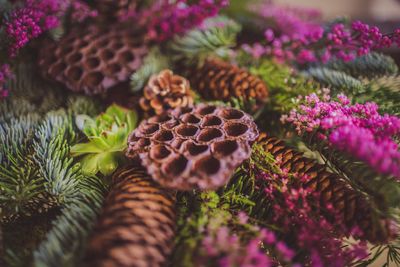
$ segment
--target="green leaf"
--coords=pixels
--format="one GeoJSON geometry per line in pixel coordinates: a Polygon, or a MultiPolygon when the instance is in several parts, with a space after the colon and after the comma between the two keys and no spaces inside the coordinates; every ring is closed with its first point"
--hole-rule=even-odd
{"type": "Polygon", "coordinates": [[[118,161],[115,153],[104,153],[100,155],[99,156],[97,164],[98,168],[103,175],[107,176],[111,174],[115,171],[118,166],[118,161]]]}
{"type": "Polygon", "coordinates": [[[71,147],[70,151],[73,157],[74,156],[79,156],[83,154],[90,153],[101,153],[103,150],[97,146],[96,145],[95,143],[91,142],[87,143],[85,143],[77,144],[71,147]]]}
{"type": "Polygon", "coordinates": [[[98,170],[98,161],[101,154],[90,154],[86,156],[85,156],[82,161],[82,171],[85,175],[90,176],[97,174],[98,170]]]}

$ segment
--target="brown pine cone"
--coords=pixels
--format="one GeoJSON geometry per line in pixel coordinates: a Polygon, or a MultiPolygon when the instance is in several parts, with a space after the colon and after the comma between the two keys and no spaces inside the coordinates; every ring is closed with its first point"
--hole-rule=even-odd
{"type": "Polygon", "coordinates": [[[90,26],[82,29],[75,28],[67,35],[62,38],[59,42],[49,41],[43,45],[39,53],[39,67],[42,74],[45,78],[62,83],[69,89],[76,92],[84,92],[90,95],[104,93],[116,86],[125,83],[129,83],[130,76],[141,66],[143,58],[147,53],[148,49],[146,44],[143,40],[143,33],[129,25],[115,24],[107,27],[90,26]]]}
{"type": "MultiPolygon", "coordinates": [[[[269,137],[263,132],[259,137],[257,142],[268,152],[274,156],[282,169],[286,169],[293,173],[297,173],[301,175],[307,175],[311,180],[303,186],[306,188],[311,188],[320,194],[320,206],[325,208],[328,204],[332,204],[335,211],[339,213],[340,218],[345,225],[350,229],[357,226],[363,231],[367,239],[372,242],[378,242],[387,241],[392,233],[390,229],[390,221],[381,217],[373,212],[374,208],[362,194],[356,191],[344,180],[336,174],[327,171],[325,167],[311,159],[304,157],[303,154],[287,147],[283,141],[273,137],[269,137]]],[[[332,214],[325,214],[327,219],[336,220],[339,218],[330,218],[332,214]]]]}
{"type": "Polygon", "coordinates": [[[193,96],[190,87],[189,81],[183,77],[176,75],[175,76],[171,70],[164,70],[157,74],[153,75],[144,89],[143,96],[140,101],[140,105],[144,111],[150,114],[156,114],[158,115],[163,113],[169,109],[173,109],[179,107],[193,107],[193,96]]]}
{"type": "Polygon", "coordinates": [[[243,99],[244,101],[255,100],[257,104],[261,104],[265,103],[268,96],[268,89],[265,83],[261,79],[245,70],[218,59],[207,59],[200,68],[194,68],[189,71],[188,77],[192,87],[198,91],[204,99],[228,101],[233,97],[243,99]]]}
{"type": "Polygon", "coordinates": [[[104,208],[88,245],[88,250],[84,260],[85,266],[96,267],[151,267],[164,266],[173,247],[176,215],[175,210],[175,197],[157,184],[144,172],[136,168],[128,167],[114,174],[112,189],[105,202],[104,208]]]}
{"type": "Polygon", "coordinates": [[[162,185],[169,188],[184,190],[201,189],[214,189],[226,184],[237,167],[246,159],[250,157],[251,151],[250,143],[256,140],[258,133],[258,129],[251,116],[239,110],[230,108],[211,106],[201,104],[191,108],[178,108],[167,114],[152,117],[142,122],[138,128],[128,137],[128,145],[127,156],[134,159],[139,156],[142,164],[153,178],[162,185]]]}

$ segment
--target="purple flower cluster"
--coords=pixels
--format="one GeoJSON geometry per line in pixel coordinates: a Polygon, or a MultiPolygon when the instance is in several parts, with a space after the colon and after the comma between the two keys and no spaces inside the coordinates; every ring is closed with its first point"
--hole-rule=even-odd
{"type": "Polygon", "coordinates": [[[5,23],[5,31],[10,42],[9,51],[10,57],[15,57],[20,49],[27,45],[31,40],[36,38],[45,32],[58,26],[60,22],[58,16],[59,13],[65,5],[65,1],[53,0],[26,0],[23,7],[17,9],[12,11],[8,19],[5,23]]]}
{"type": "Polygon", "coordinates": [[[143,24],[147,27],[150,40],[151,39],[160,42],[167,40],[176,34],[181,34],[191,29],[195,26],[199,25],[207,18],[217,15],[220,9],[228,5],[228,0],[200,0],[194,1],[195,3],[191,4],[185,3],[189,1],[179,0],[172,3],[166,0],[157,1],[150,9],[144,11],[139,14],[139,17],[144,18],[143,24]]]}
{"type": "Polygon", "coordinates": [[[4,98],[8,96],[8,91],[6,85],[7,81],[11,78],[12,78],[12,74],[10,66],[7,64],[2,64],[4,65],[0,65],[0,99],[4,98]]]}
{"type": "Polygon", "coordinates": [[[81,23],[85,21],[86,19],[93,18],[98,16],[98,12],[97,11],[92,9],[85,3],[81,1],[73,1],[71,4],[71,10],[72,8],[71,17],[72,21],[81,23]]]}
{"type": "Polygon", "coordinates": [[[338,95],[338,101],[330,100],[329,94],[325,93],[321,100],[315,93],[305,97],[305,103],[300,105],[298,109],[292,110],[288,116],[283,116],[282,121],[290,123],[294,125],[299,135],[306,133],[317,132],[319,138],[325,140],[336,149],[347,153],[359,160],[363,161],[380,174],[391,175],[400,179],[400,152],[397,144],[396,139],[400,137],[400,117],[379,114],[378,107],[375,103],[369,102],[362,104],[351,105],[349,99],[343,95],[338,95]]]}
{"type": "Polygon", "coordinates": [[[251,46],[245,45],[243,49],[257,58],[264,55],[274,57],[281,61],[294,61],[301,65],[308,63],[319,62],[326,62],[333,57],[346,61],[352,60],[357,56],[368,54],[372,50],[390,47],[394,45],[400,46],[400,28],[390,34],[383,34],[377,26],[370,26],[359,21],[356,21],[349,25],[342,23],[337,23],[325,29],[316,22],[315,17],[319,16],[303,15],[313,11],[298,11],[298,9],[278,7],[270,4],[259,7],[255,10],[263,17],[272,21],[273,27],[265,29],[265,44],[261,44],[257,43],[251,46]]]}
{"type": "Polygon", "coordinates": [[[244,244],[236,234],[232,234],[228,227],[219,227],[214,233],[210,233],[203,239],[200,251],[201,257],[196,266],[210,266],[231,267],[235,266],[239,267],[262,267],[277,266],[278,263],[284,263],[291,266],[300,266],[292,262],[295,252],[291,249],[283,242],[278,240],[274,233],[266,229],[253,229],[257,231],[257,235],[244,244]],[[274,258],[269,257],[265,250],[266,249],[274,254],[274,258]],[[260,248],[263,243],[264,250],[260,248]],[[201,259],[206,259],[204,263],[201,259]]]}
{"type": "MultiPolygon", "coordinates": [[[[337,215],[338,220],[333,224],[326,220],[319,212],[317,193],[311,189],[304,189],[302,185],[309,181],[309,177],[290,174],[281,169],[281,173],[272,175],[259,170],[256,173],[256,182],[259,186],[260,190],[264,190],[265,196],[272,205],[272,213],[269,219],[268,223],[279,227],[280,238],[290,245],[289,251],[294,251],[301,252],[303,256],[301,258],[306,262],[300,262],[306,266],[320,267],[325,266],[347,266],[355,260],[366,258],[368,256],[366,242],[360,241],[346,248],[343,248],[343,236],[359,234],[359,229],[347,229],[337,215]]],[[[334,217],[335,213],[329,205],[323,210],[331,210],[334,217]]],[[[294,257],[299,255],[291,255],[294,257]]]]}

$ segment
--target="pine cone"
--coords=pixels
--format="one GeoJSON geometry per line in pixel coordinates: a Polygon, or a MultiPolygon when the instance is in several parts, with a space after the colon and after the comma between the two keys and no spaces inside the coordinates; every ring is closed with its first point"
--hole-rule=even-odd
{"type": "Polygon", "coordinates": [[[161,114],[169,109],[173,109],[179,107],[189,107],[193,106],[193,97],[188,80],[178,75],[174,75],[172,71],[168,70],[164,70],[157,74],[152,76],[144,90],[144,95],[139,102],[143,110],[151,114],[161,114]]]}
{"type": "Polygon", "coordinates": [[[146,44],[143,40],[143,34],[129,25],[118,24],[109,26],[105,28],[95,26],[91,26],[81,29],[75,28],[58,42],[48,41],[41,49],[39,55],[39,65],[41,73],[45,78],[59,82],[66,86],[69,89],[76,92],[84,92],[89,95],[105,93],[112,88],[123,83],[128,83],[131,74],[141,66],[143,58],[147,53],[147,48],[146,44]]]}
{"type": "Polygon", "coordinates": [[[264,104],[268,96],[268,89],[264,82],[258,77],[253,75],[247,71],[225,62],[219,59],[209,59],[199,68],[195,68],[189,71],[188,77],[192,87],[198,91],[202,97],[206,99],[228,101],[233,97],[243,99],[244,101],[248,101],[253,98],[257,104],[264,104]]]}
{"type": "MultiPolygon", "coordinates": [[[[376,214],[373,214],[373,208],[366,198],[355,190],[339,176],[327,171],[325,167],[311,159],[304,157],[303,154],[287,147],[284,142],[276,138],[268,137],[265,133],[261,133],[258,139],[258,143],[268,152],[274,156],[282,169],[286,169],[293,173],[297,173],[300,175],[307,175],[311,180],[303,187],[312,189],[320,194],[320,206],[325,208],[328,204],[332,204],[336,212],[338,212],[343,223],[350,229],[357,226],[363,231],[367,239],[372,242],[378,242],[387,241],[392,233],[390,230],[390,222],[388,219],[378,218],[376,214]]],[[[338,218],[332,218],[331,214],[323,214],[329,219],[335,220],[338,218]]]]}
{"type": "Polygon", "coordinates": [[[175,228],[175,197],[157,184],[144,172],[136,168],[128,167],[116,173],[113,178],[113,187],[105,202],[104,208],[88,245],[88,250],[84,262],[86,266],[95,267],[122,267],[147,266],[151,267],[164,266],[173,247],[175,228]]]}
{"type": "Polygon", "coordinates": [[[209,106],[202,104],[192,108],[178,108],[167,114],[152,117],[142,122],[140,126],[134,131],[128,139],[127,157],[134,158],[139,156],[142,164],[153,178],[162,185],[169,188],[184,190],[201,189],[214,189],[226,184],[235,170],[245,159],[249,158],[251,151],[250,142],[255,141],[258,135],[258,129],[252,118],[240,110],[223,107],[209,106]]]}

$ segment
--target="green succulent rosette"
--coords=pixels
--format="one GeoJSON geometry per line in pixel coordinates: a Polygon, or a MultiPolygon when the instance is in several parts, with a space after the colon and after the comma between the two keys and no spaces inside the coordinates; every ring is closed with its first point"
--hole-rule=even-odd
{"type": "Polygon", "coordinates": [[[88,138],[88,142],[74,145],[71,149],[72,155],[76,157],[83,156],[81,160],[83,173],[87,175],[94,175],[99,172],[104,175],[107,176],[113,173],[124,158],[124,151],[127,146],[127,141],[128,135],[137,127],[138,117],[136,112],[117,105],[113,104],[103,113],[98,116],[94,119],[85,115],[77,115],[76,122],[78,126],[88,138]]]}

